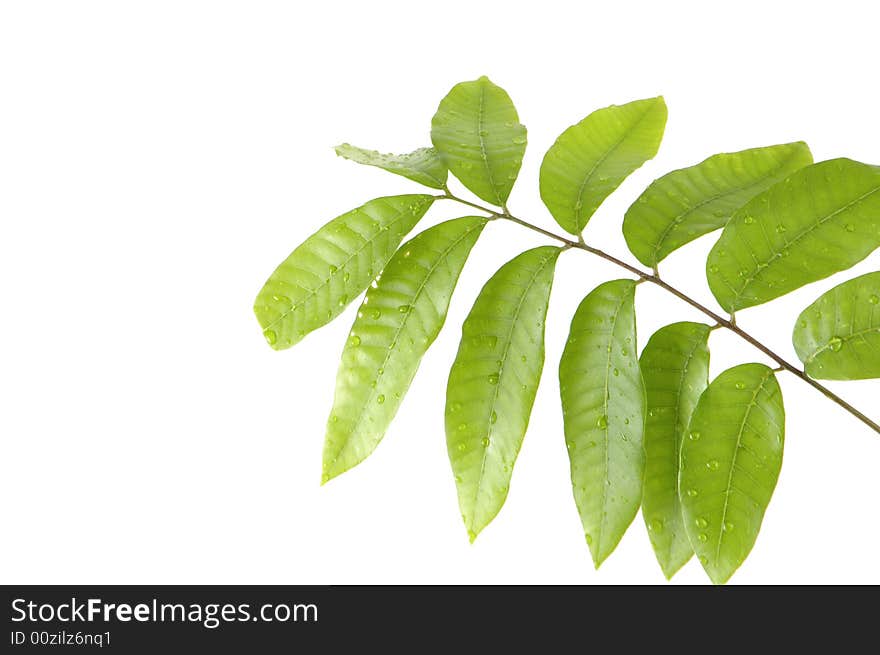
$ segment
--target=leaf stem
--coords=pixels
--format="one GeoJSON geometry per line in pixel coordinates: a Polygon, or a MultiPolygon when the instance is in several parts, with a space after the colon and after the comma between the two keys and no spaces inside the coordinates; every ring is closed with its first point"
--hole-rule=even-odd
{"type": "Polygon", "coordinates": [[[644,271],[598,248],[592,247],[581,240],[575,241],[545,229],[512,215],[505,209],[499,211],[458,197],[448,191],[437,199],[448,199],[488,213],[495,218],[503,218],[564,244],[565,249],[579,249],[599,257],[616,265],[637,276],[640,281],[648,281],[665,290],[701,312],[717,324],[712,328],[723,327],[733,332],[778,364],[777,370],[790,372],[814,388],[877,433],[880,434],[880,424],[872,420],[842,398],[773,351],[737,325],[733,314],[728,320],[662,279],[657,272],[644,271]]]}

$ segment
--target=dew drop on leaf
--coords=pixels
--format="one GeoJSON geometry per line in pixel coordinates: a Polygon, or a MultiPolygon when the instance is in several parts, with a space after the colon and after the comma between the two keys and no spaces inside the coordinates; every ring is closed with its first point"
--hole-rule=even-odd
{"type": "Polygon", "coordinates": [[[687,490],[687,495],[690,497],[697,497],[699,494],[698,490],[692,488],[687,490]]]}
{"type": "Polygon", "coordinates": [[[693,431],[689,433],[689,439],[693,441],[696,441],[700,439],[701,435],[702,434],[698,431],[693,431]]]}
{"type": "Polygon", "coordinates": [[[828,342],[828,346],[832,352],[839,352],[842,348],[843,344],[843,340],[837,336],[833,336],[828,342]]]}
{"type": "Polygon", "coordinates": [[[330,266],[329,264],[329,271],[331,275],[335,275],[338,269],[336,266],[331,264],[330,266]]]}
{"type": "Polygon", "coordinates": [[[585,538],[586,542],[588,545],[592,545],[593,541],[593,540],[592,536],[588,533],[585,533],[585,538]]]}
{"type": "Polygon", "coordinates": [[[490,441],[488,437],[483,437],[481,440],[481,445],[484,447],[488,447],[490,443],[490,441]]]}
{"type": "Polygon", "coordinates": [[[403,305],[398,306],[398,311],[401,313],[407,313],[411,310],[411,306],[405,304],[403,305]]]}
{"type": "Polygon", "coordinates": [[[723,527],[726,532],[730,532],[734,529],[734,525],[733,523],[728,521],[723,524],[723,527]]]}
{"type": "Polygon", "coordinates": [[[351,345],[356,347],[360,345],[361,341],[360,337],[356,335],[355,335],[351,337],[350,341],[351,345]]]}
{"type": "Polygon", "coordinates": [[[748,216],[744,217],[743,222],[746,224],[754,224],[755,220],[752,216],[748,216]]]}
{"type": "Polygon", "coordinates": [[[381,311],[378,309],[374,309],[370,312],[370,316],[373,320],[377,320],[379,319],[381,315],[381,311]]]}
{"type": "Polygon", "coordinates": [[[264,337],[269,345],[274,345],[277,341],[277,336],[276,332],[270,329],[266,329],[263,333],[264,337]]]}
{"type": "Polygon", "coordinates": [[[879,301],[880,303],[880,296],[876,295],[877,294],[872,294],[869,298],[869,303],[874,305],[878,304],[879,301]]]}
{"type": "Polygon", "coordinates": [[[745,386],[742,382],[736,382],[735,384],[735,388],[738,390],[742,390],[746,387],[745,386]]]}
{"type": "Polygon", "coordinates": [[[497,413],[493,411],[490,417],[490,424],[495,424],[497,421],[497,413]]]}
{"type": "Polygon", "coordinates": [[[708,538],[707,534],[703,533],[700,533],[698,536],[699,541],[704,542],[705,542],[709,539],[708,538]]]}
{"type": "Polygon", "coordinates": [[[705,518],[701,517],[700,517],[695,520],[695,525],[699,528],[703,529],[707,527],[708,526],[708,522],[705,518]]]}
{"type": "Polygon", "coordinates": [[[489,384],[494,385],[498,384],[499,380],[499,374],[497,373],[493,373],[488,376],[487,379],[489,383],[489,384]]]}
{"type": "Polygon", "coordinates": [[[381,394],[377,396],[376,400],[378,404],[383,404],[385,401],[385,396],[382,394],[381,394]]]}
{"type": "Polygon", "coordinates": [[[658,519],[654,519],[649,522],[648,526],[649,530],[653,532],[658,533],[662,532],[664,528],[664,525],[662,521],[658,519]]]}
{"type": "Polygon", "coordinates": [[[718,470],[720,465],[718,461],[719,460],[712,459],[714,460],[710,460],[706,463],[706,467],[711,471],[716,471],[718,470]]]}
{"type": "Polygon", "coordinates": [[[603,429],[607,428],[608,422],[607,414],[606,416],[604,414],[598,417],[596,424],[598,428],[603,429]]]}

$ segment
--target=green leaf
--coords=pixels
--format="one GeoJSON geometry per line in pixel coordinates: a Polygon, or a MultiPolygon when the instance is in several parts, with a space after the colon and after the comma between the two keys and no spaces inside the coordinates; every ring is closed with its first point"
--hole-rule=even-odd
{"type": "Polygon", "coordinates": [[[407,154],[400,155],[379,153],[378,151],[359,148],[346,143],[336,147],[335,151],[337,155],[360,164],[377,167],[406,178],[429,187],[442,190],[446,188],[447,169],[437,150],[433,148],[421,148],[407,154]]]}
{"type": "Polygon", "coordinates": [[[872,272],[840,284],[821,296],[801,313],[794,329],[793,342],[799,358],[805,365],[805,372],[813,378],[835,380],[854,380],[880,377],[880,272],[872,272]]]}
{"type": "Polygon", "coordinates": [[[470,252],[488,219],[479,217],[466,217],[444,222],[421,233],[403,245],[392,258],[373,287],[368,290],[343,351],[337,378],[334,405],[328,421],[324,451],[323,478],[325,482],[358,464],[375,449],[395,415],[425,353],[441,331],[457,280],[470,252]]]}
{"type": "Polygon", "coordinates": [[[755,198],[735,213],[707,258],[707,275],[710,287],[719,304],[730,312],[764,303],[810,283],[851,267],[866,257],[880,245],[880,168],[845,159],[835,159],[803,168],[755,198]]]}
{"type": "Polygon", "coordinates": [[[667,109],[662,96],[608,107],[594,112],[578,123],[565,130],[547,152],[540,168],[540,196],[559,225],[571,234],[580,234],[591,217],[605,199],[633,172],[657,153],[663,134],[667,117],[667,109]]]}
{"type": "Polygon", "coordinates": [[[663,327],[653,334],[642,352],[640,363],[647,394],[647,415],[644,438],[646,458],[642,511],[656,557],[667,579],[671,578],[694,554],[684,525],[678,491],[678,479],[681,444],[694,408],[708,384],[709,362],[708,338],[711,330],[705,323],[680,322],[663,327]]]}
{"type": "Polygon", "coordinates": [[[293,251],[270,276],[255,300],[254,310],[268,344],[276,350],[288,348],[300,341],[305,335],[331,321],[358,295],[363,291],[383,268],[402,240],[428,210],[435,198],[429,195],[417,194],[377,198],[328,222],[293,251]]]}
{"type": "Polygon", "coordinates": [[[484,286],[463,325],[461,343],[450,373],[447,389],[445,419],[448,451],[456,483],[461,513],[471,541],[487,526],[500,510],[507,496],[512,470],[527,428],[544,361],[544,325],[555,266],[560,248],[545,246],[524,252],[502,266],[484,286]]]}
{"type": "Polygon", "coordinates": [[[527,142],[526,127],[520,124],[517,112],[508,94],[484,76],[477,80],[456,84],[441,102],[432,122],[431,139],[451,172],[472,192],[480,198],[496,206],[504,206],[519,172],[527,142]]]}
{"type": "Polygon", "coordinates": [[[560,362],[559,375],[566,443],[569,453],[571,477],[575,501],[596,568],[611,554],[638,511],[642,492],[642,480],[645,462],[643,443],[645,412],[645,390],[638,363],[634,304],[635,282],[626,278],[601,284],[584,298],[573,317],[569,337],[560,362]]]}
{"type": "Polygon", "coordinates": [[[690,540],[702,565],[714,583],[723,585],[743,562],[753,547],[766,509],[776,484],[782,461],[784,434],[784,408],[780,389],[772,369],[761,364],[743,364],[727,370],[715,379],[701,396],[690,422],[688,437],[682,441],[679,487],[684,519],[690,540]]]}
{"type": "Polygon", "coordinates": [[[630,250],[642,264],[653,267],[675,250],[703,235],[723,227],[735,211],[755,196],[799,169],[812,163],[812,155],[806,143],[798,142],[714,155],[696,165],[671,172],[654,181],[629,209],[624,217],[623,232],[630,250]]]}

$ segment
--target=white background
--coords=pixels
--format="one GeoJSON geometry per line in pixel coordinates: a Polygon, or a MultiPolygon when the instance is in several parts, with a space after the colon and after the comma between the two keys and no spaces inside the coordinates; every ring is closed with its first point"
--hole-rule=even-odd
{"type": "MultiPolygon", "coordinates": [[[[341,347],[357,307],[288,352],[268,349],[250,307],[273,266],[323,222],[375,196],[418,191],[412,182],[336,158],[330,146],[345,141],[390,152],[428,145],[430,117],[451,85],[486,74],[510,92],[529,131],[529,149],[509,206],[514,212],[555,228],[536,194],[540,157],[562,129],[599,107],[663,93],[671,111],[661,154],[628,179],[591,220],[586,238],[622,255],[621,215],[645,185],[663,173],[721,151],[805,139],[819,160],[843,155],[879,163],[876,3],[645,3],[381,2],[4,2],[0,9],[0,394],[0,581],[7,583],[663,583],[640,516],[602,569],[594,572],[571,497],[555,371],[571,315],[586,291],[621,271],[575,251],[561,258],[548,319],[546,371],[506,505],[472,547],[461,524],[442,431],[443,391],[463,318],[483,282],[503,261],[540,240],[514,225],[491,225],[473,252],[451,306],[446,328],[428,354],[395,423],[371,459],[323,488],[319,486],[322,439],[341,347]]],[[[879,583],[880,437],[792,376],[781,376],[788,414],[785,465],[756,546],[732,583],[879,583]]],[[[738,316],[742,325],[792,359],[790,331],[798,312],[828,287],[879,266],[877,253],[854,269],[738,316]]],[[[663,268],[669,279],[711,304],[702,269],[711,236],[671,256],[663,268]]],[[[701,318],[681,303],[644,284],[637,296],[641,340],[666,321],[701,318]]],[[[733,364],[763,358],[736,338],[716,332],[712,338],[712,375],[733,364]]],[[[880,381],[832,386],[877,419],[880,381]]],[[[693,560],[673,583],[702,583],[707,579],[693,560]]],[[[422,226],[461,212],[438,203],[422,226]]]]}

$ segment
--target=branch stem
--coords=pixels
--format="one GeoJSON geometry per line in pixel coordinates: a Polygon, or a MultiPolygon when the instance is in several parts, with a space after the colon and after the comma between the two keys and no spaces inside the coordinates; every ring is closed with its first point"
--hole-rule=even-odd
{"type": "Polygon", "coordinates": [[[493,217],[507,220],[562,243],[566,249],[578,249],[599,257],[624,269],[636,276],[641,281],[647,281],[665,290],[704,314],[715,322],[713,329],[720,327],[728,329],[773,360],[778,366],[777,370],[790,372],[808,384],[880,435],[880,425],[823,385],[809,376],[802,370],[786,360],[736,324],[733,316],[725,318],[662,279],[656,269],[652,272],[645,271],[618,258],[600,249],[586,244],[583,239],[573,240],[540,227],[511,214],[505,209],[501,211],[460,198],[447,191],[444,195],[436,197],[440,199],[448,199],[487,213],[493,217]]]}

